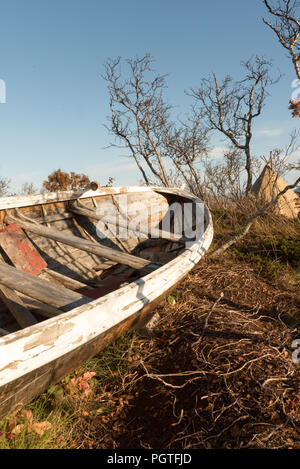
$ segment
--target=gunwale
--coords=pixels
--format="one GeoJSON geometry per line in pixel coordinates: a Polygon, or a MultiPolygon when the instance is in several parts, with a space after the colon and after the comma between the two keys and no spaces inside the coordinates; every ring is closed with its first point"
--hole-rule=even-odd
{"type": "MultiPolygon", "coordinates": [[[[105,334],[109,331],[119,330],[121,324],[127,324],[126,328],[134,326],[145,310],[150,311],[149,307],[181,281],[206,253],[211,243],[213,236],[213,227],[210,213],[207,208],[207,226],[202,238],[197,239],[175,258],[156,270],[121,288],[89,303],[24,329],[11,333],[0,338],[0,417],[1,415],[1,391],[5,393],[10,384],[17,383],[25,376],[38,375],[39,370],[43,370],[45,366],[53,364],[69,354],[74,354],[77,349],[94,342],[99,342],[94,350],[101,350],[101,341],[106,344],[105,334]]],[[[158,192],[177,195],[197,203],[203,202],[195,196],[179,189],[131,186],[132,187],[105,188],[94,191],[88,191],[83,194],[77,192],[51,193],[38,196],[15,197],[0,199],[0,210],[74,199],[92,197],[110,194],[119,194],[135,192],[158,192]]],[[[53,380],[61,376],[53,372],[55,365],[48,372],[49,376],[53,374],[53,380]]],[[[18,402],[10,405],[11,409],[18,408],[18,402]]],[[[51,380],[44,383],[47,387],[51,380]]],[[[74,368],[78,366],[75,359],[74,368]]],[[[147,315],[147,321],[152,316],[147,315]]],[[[33,392],[28,394],[32,398],[33,392]]],[[[26,403],[23,398],[22,405],[26,403]]]]}
{"type": "MultiPolygon", "coordinates": [[[[41,194],[33,194],[25,196],[9,196],[0,198],[0,210],[33,206],[35,205],[56,202],[61,202],[71,200],[82,199],[99,196],[139,192],[149,192],[150,186],[121,186],[123,187],[106,187],[95,190],[97,191],[89,190],[84,192],[80,191],[70,191],[52,192],[41,194]]],[[[153,190],[163,191],[163,188],[155,187],[151,186],[153,190]]],[[[171,193],[176,193],[176,190],[170,189],[171,193]]]]}

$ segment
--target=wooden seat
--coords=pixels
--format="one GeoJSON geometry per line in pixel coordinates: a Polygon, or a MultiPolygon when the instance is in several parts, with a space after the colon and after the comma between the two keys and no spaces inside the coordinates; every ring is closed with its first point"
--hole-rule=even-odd
{"type": "Polygon", "coordinates": [[[106,258],[113,261],[123,264],[138,270],[143,269],[144,273],[151,272],[159,266],[157,264],[153,264],[146,260],[121,251],[98,244],[92,242],[74,235],[68,235],[55,229],[25,221],[19,217],[17,218],[9,214],[6,217],[6,221],[11,223],[15,222],[25,230],[36,234],[74,247],[106,258]]]}

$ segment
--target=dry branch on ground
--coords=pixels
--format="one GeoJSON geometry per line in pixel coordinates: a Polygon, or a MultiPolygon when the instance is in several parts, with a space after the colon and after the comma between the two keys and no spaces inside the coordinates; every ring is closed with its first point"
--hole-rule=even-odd
{"type": "Polygon", "coordinates": [[[99,415],[84,427],[89,429],[89,436],[80,447],[103,448],[152,448],[181,449],[206,448],[300,448],[300,417],[299,370],[292,360],[292,341],[297,335],[297,331],[287,326],[284,320],[289,311],[300,307],[300,298],[296,293],[286,290],[262,277],[247,263],[237,264],[227,258],[225,266],[224,261],[202,262],[180,287],[179,301],[157,309],[161,316],[158,329],[148,338],[135,336],[135,346],[141,351],[132,357],[130,371],[114,378],[106,387],[106,393],[101,395],[101,402],[109,402],[110,412],[99,415]]]}

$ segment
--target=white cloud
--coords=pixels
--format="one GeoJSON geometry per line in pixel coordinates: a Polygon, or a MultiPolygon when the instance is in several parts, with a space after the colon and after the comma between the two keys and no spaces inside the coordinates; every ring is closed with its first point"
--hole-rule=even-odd
{"type": "Polygon", "coordinates": [[[279,128],[275,129],[268,129],[258,130],[255,132],[259,135],[261,135],[267,137],[273,137],[281,135],[283,133],[283,129],[278,129],[279,128]]]}
{"type": "Polygon", "coordinates": [[[292,153],[291,154],[289,158],[289,162],[293,162],[300,161],[300,150],[297,150],[292,153]]]}
{"type": "Polygon", "coordinates": [[[91,180],[96,180],[102,184],[106,183],[109,177],[111,177],[115,179],[114,185],[135,185],[141,177],[141,175],[134,160],[125,158],[119,159],[112,157],[111,162],[101,163],[97,163],[93,165],[89,165],[81,169],[81,172],[83,172],[89,176],[91,180]]]}
{"type": "Polygon", "coordinates": [[[212,148],[208,151],[208,156],[211,158],[222,158],[224,155],[224,153],[228,152],[229,148],[225,146],[216,146],[212,148]]]}

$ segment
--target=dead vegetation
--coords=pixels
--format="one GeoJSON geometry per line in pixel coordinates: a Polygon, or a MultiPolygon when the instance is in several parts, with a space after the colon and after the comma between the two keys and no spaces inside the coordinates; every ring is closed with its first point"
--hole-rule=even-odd
{"type": "MultiPolygon", "coordinates": [[[[287,290],[278,281],[262,276],[254,265],[246,262],[237,263],[234,257],[224,256],[223,260],[202,262],[157,311],[162,318],[148,338],[136,333],[121,338],[75,373],[51,389],[26,409],[33,409],[35,423],[50,421],[53,415],[57,416],[58,408],[67,425],[50,438],[50,447],[57,447],[101,449],[160,448],[170,449],[231,448],[300,448],[300,419],[299,366],[292,361],[292,342],[299,337],[299,315],[300,305],[299,288],[287,290]],[[43,408],[42,416],[36,417],[38,408],[43,408]]],[[[11,433],[24,418],[21,412],[7,427],[6,442],[16,448],[19,436],[11,433]]],[[[23,434],[22,447],[32,447],[32,440],[37,446],[37,437],[25,440],[23,434]]]]}
{"type": "Polygon", "coordinates": [[[261,277],[250,264],[237,264],[232,260],[205,262],[192,273],[164,306],[159,309],[161,320],[148,339],[135,334],[131,339],[132,348],[115,362],[115,371],[106,382],[100,395],[93,397],[93,407],[99,407],[98,413],[88,412],[80,425],[81,433],[74,447],[87,448],[156,448],[175,449],[214,448],[300,448],[299,428],[300,418],[299,369],[292,359],[292,342],[297,336],[295,312],[300,310],[300,299],[298,293],[285,291],[277,283],[261,277]],[[125,360],[129,366],[120,373],[118,368],[125,360]],[[286,325],[292,318],[294,322],[293,327],[286,325]]]}
{"type": "MultiPolygon", "coordinates": [[[[0,423],[0,447],[22,448],[131,449],[179,449],[300,448],[300,380],[299,365],[295,361],[293,342],[300,338],[300,280],[298,263],[299,239],[299,222],[270,213],[255,220],[251,232],[219,258],[211,260],[208,255],[156,311],[161,319],[149,336],[138,332],[124,336],[70,376],[48,390],[22,412],[0,423]],[[281,265],[280,275],[275,275],[268,265],[281,265]],[[286,243],[280,252],[277,242],[281,237],[286,243]],[[42,428],[43,434],[39,435],[36,431],[42,428]]],[[[244,224],[246,215],[243,211],[213,210],[215,233],[213,250],[244,224]]]]}
{"type": "MultiPolygon", "coordinates": [[[[75,447],[86,448],[206,449],[227,448],[300,448],[300,378],[299,367],[292,358],[294,340],[299,338],[300,308],[299,284],[295,268],[292,283],[275,278],[257,260],[248,258],[238,259],[234,250],[217,260],[203,260],[157,312],[162,316],[149,338],[136,334],[130,338],[132,347],[114,362],[114,371],[102,387],[101,396],[95,400],[100,409],[96,415],[88,414],[82,424],[86,437],[75,443],[75,447]]],[[[217,234],[216,245],[222,242],[222,236],[243,223],[242,214],[214,213],[217,234]]],[[[279,224],[274,219],[275,215],[270,214],[256,221],[252,238],[278,237],[279,224]]],[[[299,223],[282,219],[281,235],[299,237],[299,223]]],[[[288,261],[285,267],[289,271],[288,261]]]]}

